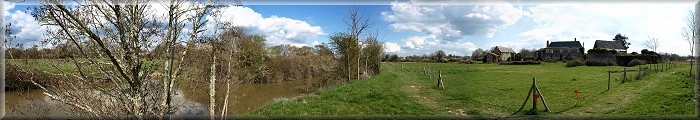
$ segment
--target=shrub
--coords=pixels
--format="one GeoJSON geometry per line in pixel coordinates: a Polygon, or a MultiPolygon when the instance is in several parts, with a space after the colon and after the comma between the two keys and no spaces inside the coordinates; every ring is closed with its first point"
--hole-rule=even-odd
{"type": "Polygon", "coordinates": [[[451,58],[450,57],[449,62],[459,62],[465,59],[459,58],[451,58]]]}
{"type": "Polygon", "coordinates": [[[459,63],[466,64],[473,64],[476,62],[472,60],[460,60],[459,63]]]}
{"type": "Polygon", "coordinates": [[[579,60],[569,60],[566,65],[566,67],[572,67],[583,66],[584,64],[585,63],[579,60]]]}
{"type": "Polygon", "coordinates": [[[645,65],[646,63],[646,61],[644,60],[634,59],[627,65],[630,67],[636,66],[639,65],[645,65]]]}
{"type": "Polygon", "coordinates": [[[546,62],[558,62],[558,60],[550,59],[546,59],[542,61],[546,62]]]}
{"type": "Polygon", "coordinates": [[[58,84],[52,80],[57,80],[57,77],[45,73],[34,69],[28,68],[24,72],[19,66],[11,64],[6,64],[6,82],[5,91],[24,91],[36,89],[41,88],[30,81],[33,80],[37,83],[45,87],[57,85],[58,84]]]}
{"type": "Polygon", "coordinates": [[[589,60],[585,62],[585,65],[590,66],[613,66],[618,65],[613,61],[599,61],[589,60]]]}

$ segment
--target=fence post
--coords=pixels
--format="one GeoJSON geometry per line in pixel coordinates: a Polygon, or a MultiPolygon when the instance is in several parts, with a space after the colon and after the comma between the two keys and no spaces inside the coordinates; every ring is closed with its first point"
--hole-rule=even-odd
{"type": "Polygon", "coordinates": [[[612,71],[608,70],[608,89],[607,90],[611,89],[610,88],[610,83],[611,79],[610,81],[611,77],[610,79],[611,72],[612,71]]]}
{"type": "Polygon", "coordinates": [[[622,81],[623,83],[626,82],[626,66],[623,70],[623,80],[622,81]]]}
{"type": "MultiPolygon", "coordinates": [[[[536,97],[533,96],[538,96],[537,95],[537,91],[536,90],[532,90],[533,94],[532,92],[533,95],[532,99],[533,101],[533,109],[536,109],[536,101],[537,103],[536,97]]],[[[537,79],[533,78],[533,87],[532,85],[531,89],[535,89],[536,84],[536,80],[537,79]]]]}
{"type": "Polygon", "coordinates": [[[639,69],[638,72],[636,80],[640,80],[641,78],[641,69],[642,71],[641,66],[638,66],[639,69]]]}
{"type": "Polygon", "coordinates": [[[423,68],[424,75],[427,75],[427,72],[425,67],[423,67],[424,69],[423,68]]]}
{"type": "Polygon", "coordinates": [[[432,69],[428,69],[428,71],[427,76],[428,76],[430,80],[432,80],[432,76],[431,72],[432,74],[432,69]]]}
{"type": "Polygon", "coordinates": [[[442,88],[440,89],[444,89],[444,84],[443,79],[441,74],[441,70],[439,70],[438,79],[438,86],[442,88]]]}

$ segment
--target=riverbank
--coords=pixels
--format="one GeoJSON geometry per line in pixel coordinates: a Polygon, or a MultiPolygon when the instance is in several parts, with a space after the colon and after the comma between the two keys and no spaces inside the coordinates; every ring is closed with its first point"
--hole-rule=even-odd
{"type": "MultiPolygon", "coordinates": [[[[511,115],[519,109],[525,99],[533,77],[537,78],[537,85],[545,98],[549,108],[549,112],[539,112],[535,114],[552,115],[693,115],[692,89],[693,81],[684,75],[687,71],[689,66],[680,64],[671,69],[645,76],[640,80],[623,83],[619,81],[623,73],[612,73],[611,88],[607,90],[608,70],[623,70],[621,66],[596,67],[582,66],[569,68],[564,67],[564,63],[545,63],[541,65],[516,65],[475,64],[404,63],[388,64],[383,64],[382,74],[369,79],[356,80],[348,84],[325,90],[315,94],[289,101],[279,102],[262,107],[247,113],[249,115],[461,115],[470,116],[474,115],[503,116],[511,115]],[[436,71],[441,71],[444,78],[445,89],[436,88],[436,81],[423,73],[423,67],[436,71]],[[577,100],[574,90],[580,90],[579,97],[577,100]]],[[[530,100],[524,110],[530,109],[532,104],[530,100]]],[[[629,67],[626,69],[635,69],[638,67],[629,67]]],[[[629,77],[637,73],[628,73],[629,77]]],[[[521,112],[515,114],[525,114],[521,112]]]]}

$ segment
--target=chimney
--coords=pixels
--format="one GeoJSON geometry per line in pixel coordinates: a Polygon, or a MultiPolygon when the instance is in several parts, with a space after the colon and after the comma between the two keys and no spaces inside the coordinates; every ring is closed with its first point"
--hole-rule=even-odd
{"type": "Polygon", "coordinates": [[[548,39],[547,42],[546,47],[550,47],[549,46],[550,43],[548,39]]]}
{"type": "Polygon", "coordinates": [[[575,39],[574,37],[574,41],[577,41],[576,37],[575,39]]]}

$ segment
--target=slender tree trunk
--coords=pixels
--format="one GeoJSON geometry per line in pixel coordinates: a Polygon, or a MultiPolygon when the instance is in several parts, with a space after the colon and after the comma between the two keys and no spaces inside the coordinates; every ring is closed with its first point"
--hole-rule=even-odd
{"type": "MultiPolygon", "coordinates": [[[[235,49],[231,49],[231,51],[229,53],[230,56],[229,56],[227,68],[226,87],[226,94],[224,99],[224,103],[221,113],[222,120],[227,113],[228,104],[229,100],[230,88],[230,79],[232,79],[231,74],[231,62],[233,58],[233,50],[235,49]]],[[[233,43],[233,41],[229,41],[232,43],[233,43]]]]}
{"type": "Polygon", "coordinates": [[[216,55],[214,54],[212,54],[212,64],[210,68],[210,86],[209,84],[210,90],[210,98],[209,113],[211,117],[211,119],[214,119],[215,113],[215,90],[216,72],[216,55]]]}
{"type": "Polygon", "coordinates": [[[360,58],[361,58],[359,54],[359,50],[358,50],[357,65],[357,79],[360,79],[360,58]]]}

